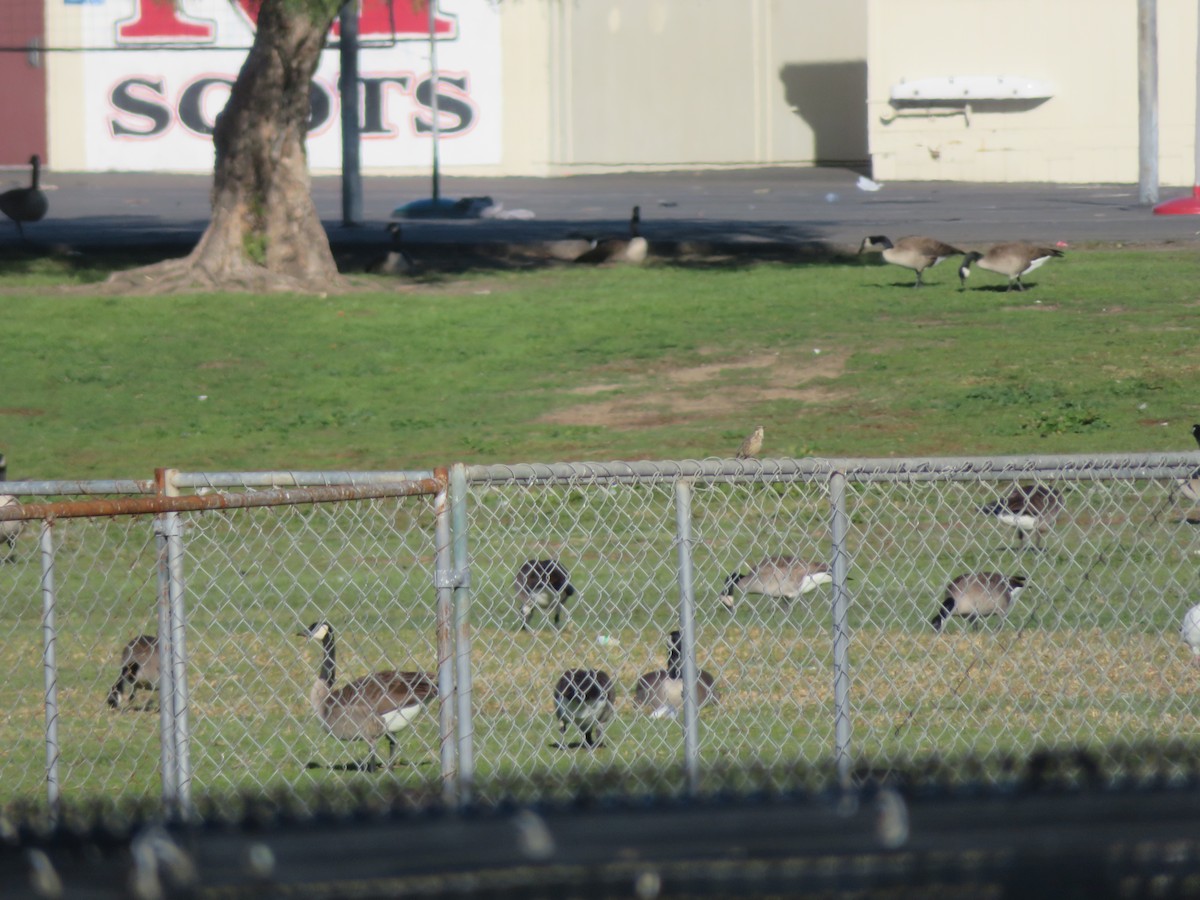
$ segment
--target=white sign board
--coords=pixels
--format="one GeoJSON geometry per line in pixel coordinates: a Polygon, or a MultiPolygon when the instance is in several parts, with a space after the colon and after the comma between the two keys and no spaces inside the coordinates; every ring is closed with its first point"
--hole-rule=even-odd
{"type": "MultiPolygon", "coordinates": [[[[86,165],[89,170],[211,172],[214,164],[211,132],[251,44],[259,0],[94,0],[80,10],[91,52],[84,53],[86,165]]],[[[362,169],[426,166],[432,161],[431,75],[427,12],[407,0],[361,0],[359,113],[362,169]]],[[[490,0],[437,0],[439,155],[444,166],[494,164],[501,161],[500,14],[490,0]]],[[[337,170],[341,164],[339,53],[331,49],[324,51],[314,79],[307,146],[311,168],[337,170]]]]}

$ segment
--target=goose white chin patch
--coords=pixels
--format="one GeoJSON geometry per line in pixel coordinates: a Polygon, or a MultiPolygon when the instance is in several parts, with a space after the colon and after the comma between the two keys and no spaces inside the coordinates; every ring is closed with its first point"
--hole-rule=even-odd
{"type": "Polygon", "coordinates": [[[1039,521],[1036,516],[1022,514],[1004,513],[997,516],[1001,523],[1014,526],[1023,531],[1031,531],[1037,528],[1039,521]]]}
{"type": "Polygon", "coordinates": [[[315,640],[321,640],[323,641],[329,632],[329,626],[326,624],[321,624],[318,628],[311,632],[310,637],[315,640]]]}
{"type": "Polygon", "coordinates": [[[815,573],[804,577],[800,586],[800,593],[807,593],[813,591],[819,586],[832,583],[833,579],[831,573],[815,573]]]}
{"type": "Polygon", "coordinates": [[[388,732],[397,732],[410,725],[422,710],[422,704],[417,703],[382,714],[381,718],[388,732]]]}

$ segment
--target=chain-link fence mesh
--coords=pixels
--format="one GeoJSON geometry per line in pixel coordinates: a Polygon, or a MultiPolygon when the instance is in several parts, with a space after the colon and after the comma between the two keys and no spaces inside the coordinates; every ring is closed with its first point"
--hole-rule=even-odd
{"type": "MultiPolygon", "coordinates": [[[[720,790],[750,772],[764,787],[784,787],[789,766],[838,766],[844,777],[885,776],[901,761],[932,756],[1001,759],[1053,744],[1116,749],[1150,741],[1195,744],[1192,708],[1199,671],[1179,633],[1183,613],[1200,599],[1200,538],[1195,503],[1176,489],[1196,466],[1195,454],[1169,457],[948,461],[769,461],[458,468],[462,480],[400,496],[314,498],[303,490],[285,491],[257,508],[228,508],[238,493],[157,500],[179,509],[187,643],[187,734],[193,795],[330,788],[482,799],[567,797],[578,783],[606,778],[622,793],[720,790]],[[383,772],[365,770],[369,746],[331,736],[310,701],[323,647],[298,632],[323,620],[336,634],[336,686],[379,670],[457,671],[462,697],[451,686],[396,734],[395,764],[383,772]],[[556,718],[553,687],[565,670],[607,671],[616,689],[599,748],[582,747],[583,728],[556,718]],[[1008,613],[968,618],[967,600],[933,628],[954,578],[991,573],[1000,577],[1008,613]],[[693,662],[717,695],[692,713],[683,699],[638,703],[639,677],[686,674],[693,662]],[[526,561],[556,560],[570,577],[557,625],[553,597],[518,588],[518,571],[526,561]],[[1060,500],[1043,521],[1021,526],[995,503],[1040,485],[1060,500]],[[790,571],[790,587],[751,580],[771,562],[790,571]],[[438,617],[439,591],[452,590],[459,628],[438,617]],[[445,545],[451,521],[467,565],[452,565],[445,545]],[[681,673],[669,666],[671,632],[681,630],[681,673]],[[844,626],[836,627],[837,597],[846,599],[844,626]]],[[[128,639],[158,631],[161,551],[153,514],[52,519],[59,779],[64,798],[154,798],[160,786],[158,695],[145,691],[116,711],[106,704],[128,639]]],[[[43,655],[45,541],[37,518],[27,522],[0,574],[0,614],[8,618],[9,648],[0,675],[9,692],[0,778],[3,805],[45,796],[47,724],[43,655]]],[[[1003,781],[1001,766],[972,776],[1003,781]]]]}

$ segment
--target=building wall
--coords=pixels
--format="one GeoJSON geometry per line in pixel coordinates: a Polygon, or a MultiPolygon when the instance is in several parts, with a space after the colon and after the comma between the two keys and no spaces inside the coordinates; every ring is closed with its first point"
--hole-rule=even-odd
{"type": "MultiPolygon", "coordinates": [[[[1138,108],[1137,3],[1128,0],[868,0],[868,135],[874,176],[880,180],[1048,181],[1067,182],[1138,182],[1138,108]],[[974,104],[966,116],[960,107],[899,108],[890,102],[891,87],[905,80],[952,75],[1011,75],[1045,80],[1053,86],[1053,96],[1043,102],[1000,101],[974,104]]],[[[1193,178],[1197,29],[1196,0],[1158,0],[1160,180],[1164,184],[1191,184],[1193,178]]]]}
{"type": "MultiPolygon", "coordinates": [[[[449,174],[544,175],[627,169],[865,162],[866,0],[505,0],[497,5],[474,0],[438,0],[438,9],[460,22],[462,36],[438,50],[441,67],[471,74],[479,121],[468,133],[442,135],[442,169],[449,174]],[[464,54],[455,43],[475,37],[484,18],[489,29],[499,20],[495,52],[464,54]]],[[[147,125],[145,118],[114,108],[113,91],[127,74],[164,85],[162,104],[176,102],[180,91],[196,79],[215,75],[232,80],[240,55],[214,50],[115,52],[113,20],[130,15],[136,0],[83,4],[46,0],[49,45],[97,48],[95,53],[58,53],[49,55],[49,138],[56,169],[212,170],[194,134],[184,134],[177,109],[168,128],[151,137],[128,134],[147,125]],[[114,120],[124,127],[123,145],[113,149],[110,133],[114,120]]],[[[363,169],[371,173],[420,174],[428,171],[428,135],[416,132],[410,122],[423,114],[415,90],[388,90],[388,116],[397,134],[375,136],[364,144],[363,169]]],[[[217,23],[216,44],[249,40],[244,24],[226,0],[179,0],[180,14],[217,23]]],[[[364,51],[364,68],[379,73],[410,73],[415,84],[427,69],[420,40],[389,49],[364,51]]],[[[308,143],[313,171],[335,171],[341,160],[335,124],[308,143]]],[[[322,84],[336,83],[336,52],[322,62],[322,84]]]]}
{"type": "Polygon", "coordinates": [[[865,161],[866,141],[863,105],[866,85],[864,0],[833,4],[819,0],[587,0],[571,3],[549,0],[552,107],[549,168],[570,171],[657,167],[803,164],[865,161]]]}

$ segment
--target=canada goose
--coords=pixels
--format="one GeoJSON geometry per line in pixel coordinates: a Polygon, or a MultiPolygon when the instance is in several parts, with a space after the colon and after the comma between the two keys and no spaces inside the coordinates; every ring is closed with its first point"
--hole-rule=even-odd
{"type": "Polygon", "coordinates": [[[1192,652],[1192,661],[1194,665],[1200,665],[1200,603],[1188,609],[1183,618],[1180,635],[1192,652]]]}
{"type": "Polygon", "coordinates": [[[615,690],[609,675],[604,670],[582,669],[572,669],[563,673],[554,689],[554,706],[560,732],[565,735],[567,725],[571,724],[579,728],[583,736],[583,745],[589,749],[602,746],[603,725],[612,717],[615,690]]]}
{"type": "Polygon", "coordinates": [[[756,458],[761,451],[763,445],[764,435],[764,427],[761,425],[757,425],[749,436],[746,437],[737,450],[735,456],[736,459],[756,458]]]}
{"type": "Polygon", "coordinates": [[[739,594],[755,593],[783,600],[785,605],[822,585],[831,583],[833,579],[828,567],[821,563],[811,563],[789,556],[763,559],[746,574],[734,573],[729,576],[719,599],[731,612],[735,606],[735,596],[739,594]]]}
{"type": "Polygon", "coordinates": [[[1023,547],[1026,537],[1033,534],[1033,546],[1039,549],[1042,536],[1049,531],[1063,506],[1062,496],[1057,490],[1043,485],[1018,485],[1004,499],[984,506],[980,510],[985,514],[995,516],[1001,523],[1016,526],[1019,542],[1023,547]]]}
{"type": "MultiPolygon", "coordinates": [[[[671,632],[668,647],[667,668],[645,673],[637,681],[634,693],[634,703],[654,718],[676,715],[682,708],[684,687],[681,662],[681,633],[676,630],[671,632]]],[[[697,706],[716,702],[718,698],[714,676],[703,670],[698,670],[696,688],[697,706]]]]}
{"type": "Polygon", "coordinates": [[[324,726],[334,736],[343,741],[364,740],[372,750],[364,767],[372,771],[380,761],[378,746],[381,739],[388,743],[388,768],[391,764],[395,750],[394,734],[406,728],[438,693],[435,677],[425,672],[380,671],[357,679],[335,689],[336,671],[334,631],[329,622],[320,621],[299,632],[298,636],[322,642],[323,656],[309,696],[311,705],[324,726]]]}
{"type": "Polygon", "coordinates": [[[551,559],[530,559],[523,563],[515,578],[516,595],[521,604],[522,629],[527,631],[534,610],[539,609],[551,616],[556,627],[561,627],[561,619],[566,607],[566,600],[575,595],[576,591],[570,583],[568,572],[558,561],[551,559]]]}
{"type": "Polygon", "coordinates": [[[414,263],[403,247],[402,229],[400,223],[392,222],[386,228],[391,240],[391,247],[385,255],[371,263],[367,270],[373,274],[394,275],[402,275],[410,273],[414,267],[414,263]]]}
{"type": "MultiPolygon", "coordinates": [[[[1200,469],[1196,469],[1188,477],[1177,480],[1171,494],[1172,499],[1176,491],[1192,504],[1200,503],[1200,469]]],[[[1200,445],[1200,424],[1194,424],[1191,431],[1198,445],[1200,445]]],[[[1188,515],[1183,521],[1189,524],[1200,524],[1200,517],[1188,515]]]]}
{"type": "Polygon", "coordinates": [[[107,705],[112,708],[119,709],[122,702],[122,696],[128,689],[128,703],[131,708],[135,694],[140,689],[155,691],[159,689],[160,661],[157,636],[142,634],[128,641],[122,650],[120,675],[108,694],[107,705]]]}
{"type": "Polygon", "coordinates": [[[962,255],[963,251],[936,239],[922,236],[911,236],[903,237],[894,243],[885,236],[877,235],[864,238],[860,246],[859,253],[868,252],[881,252],[884,260],[889,263],[914,270],[916,274],[915,288],[923,285],[922,272],[951,256],[962,255]]]}
{"type": "Polygon", "coordinates": [[[1039,246],[1023,242],[1012,242],[994,245],[984,253],[973,251],[965,254],[959,270],[961,288],[965,289],[972,262],[977,263],[980,268],[1009,277],[1008,289],[1026,290],[1021,281],[1021,276],[1036,269],[1050,259],[1064,256],[1062,251],[1052,247],[1039,246]]]}
{"type": "Polygon", "coordinates": [[[931,621],[935,631],[941,632],[945,621],[951,615],[967,617],[973,621],[992,615],[1005,616],[1027,582],[1024,575],[1005,576],[992,572],[963,574],[956,577],[947,585],[942,605],[931,621]]]}
{"type": "Polygon", "coordinates": [[[590,263],[621,262],[636,264],[644,263],[648,254],[648,241],[640,235],[640,206],[633,206],[630,222],[630,235],[626,238],[608,238],[593,241],[589,249],[574,259],[576,263],[590,263]]]}
{"type": "Polygon", "coordinates": [[[39,188],[40,176],[40,157],[36,154],[30,157],[31,175],[31,183],[29,187],[11,189],[0,194],[0,210],[16,224],[20,236],[24,239],[23,223],[40,221],[48,211],[48,200],[45,193],[39,188]]]}
{"type": "MultiPolygon", "coordinates": [[[[5,544],[5,560],[11,556],[14,546],[24,528],[24,520],[10,520],[0,522],[0,543],[5,544]]],[[[14,495],[0,494],[0,508],[21,505],[14,495]]]]}

